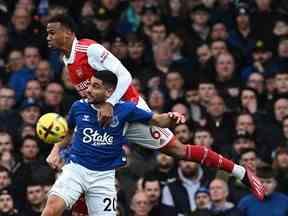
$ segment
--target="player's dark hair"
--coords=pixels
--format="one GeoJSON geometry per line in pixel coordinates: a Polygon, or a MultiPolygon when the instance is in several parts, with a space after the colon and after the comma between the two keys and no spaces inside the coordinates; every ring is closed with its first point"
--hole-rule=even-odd
{"type": "Polygon", "coordinates": [[[118,80],[116,75],[112,72],[108,70],[103,70],[101,71],[97,71],[94,75],[94,77],[101,80],[104,84],[105,85],[109,85],[113,87],[115,87],[117,84],[118,80]]]}
{"type": "Polygon", "coordinates": [[[64,14],[66,15],[58,15],[51,17],[48,21],[48,23],[60,23],[62,27],[63,26],[68,29],[72,32],[76,33],[76,26],[75,22],[72,17],[69,17],[71,16],[64,14]]]}

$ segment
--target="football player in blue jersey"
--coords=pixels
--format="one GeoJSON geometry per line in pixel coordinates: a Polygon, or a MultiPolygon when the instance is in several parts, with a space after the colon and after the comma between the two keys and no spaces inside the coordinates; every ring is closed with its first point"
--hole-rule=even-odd
{"type": "Polygon", "coordinates": [[[55,168],[59,165],[60,159],[59,150],[70,143],[70,136],[74,133],[69,151],[69,160],[71,161],[62,168],[62,172],[51,189],[49,193],[47,204],[41,216],[52,216],[62,215],[65,208],[69,208],[75,203],[82,193],[84,192],[89,215],[113,216],[116,215],[115,169],[122,166],[126,163],[126,157],[122,146],[127,143],[127,138],[123,135],[126,123],[137,122],[163,127],[172,127],[180,123],[184,123],[185,119],[181,114],[173,113],[155,114],[136,107],[135,103],[129,102],[120,102],[114,107],[113,120],[109,127],[103,128],[100,124],[97,117],[99,107],[113,92],[117,83],[117,78],[113,73],[99,71],[96,76],[91,78],[88,89],[88,98],[76,101],[72,106],[68,115],[69,133],[61,142],[55,144],[52,151],[47,160],[50,165],[55,168]]]}
{"type": "MultiPolygon", "coordinates": [[[[153,126],[150,132],[156,140],[161,138],[159,131],[162,128],[172,127],[185,121],[184,117],[178,113],[172,113],[156,114],[145,111],[131,102],[120,102],[115,105],[113,113],[114,118],[109,127],[103,128],[97,118],[99,107],[113,92],[117,83],[117,78],[112,72],[106,71],[100,71],[90,79],[90,81],[87,92],[87,99],[83,99],[75,102],[71,108],[68,117],[68,121],[70,128],[70,136],[73,132],[72,142],[69,151],[69,158],[70,162],[63,167],[63,172],[50,191],[48,200],[42,216],[53,216],[61,215],[65,208],[70,208],[76,201],[82,193],[85,193],[86,203],[88,207],[89,215],[115,215],[116,204],[115,177],[115,169],[126,163],[126,158],[122,146],[128,142],[125,136],[125,127],[127,123],[139,123],[139,127],[144,124],[157,126],[157,130],[153,131],[153,126]]],[[[173,149],[173,156],[186,160],[196,161],[204,165],[224,170],[241,179],[243,183],[250,187],[252,191],[259,199],[263,199],[265,189],[257,177],[252,174],[250,170],[240,166],[207,148],[201,146],[189,145],[184,145],[175,139],[174,141],[161,148],[160,150],[171,155],[171,149],[173,149]]],[[[62,142],[55,144],[47,160],[51,167],[57,168],[60,163],[59,150],[70,143],[68,134],[62,142]]],[[[146,140],[138,134],[143,143],[151,140],[146,140]]],[[[137,135],[132,132],[133,136],[137,138],[137,135]]],[[[165,130],[163,130],[161,135],[165,134],[165,130]]],[[[137,129],[135,133],[139,133],[137,129]]]]}

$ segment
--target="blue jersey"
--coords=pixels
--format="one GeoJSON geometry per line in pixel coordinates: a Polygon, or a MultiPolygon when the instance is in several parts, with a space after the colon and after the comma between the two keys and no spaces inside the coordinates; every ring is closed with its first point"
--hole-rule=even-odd
{"type": "Polygon", "coordinates": [[[102,171],[109,170],[122,166],[126,163],[126,158],[125,153],[122,148],[123,144],[127,144],[127,140],[125,137],[123,132],[126,122],[138,122],[147,123],[151,120],[153,113],[144,111],[144,110],[137,108],[135,104],[130,102],[120,102],[114,106],[113,119],[109,127],[104,128],[100,126],[97,117],[97,108],[85,100],[77,100],[72,106],[68,115],[68,123],[70,128],[74,128],[74,132],[69,154],[69,159],[72,161],[92,170],[102,171]]]}

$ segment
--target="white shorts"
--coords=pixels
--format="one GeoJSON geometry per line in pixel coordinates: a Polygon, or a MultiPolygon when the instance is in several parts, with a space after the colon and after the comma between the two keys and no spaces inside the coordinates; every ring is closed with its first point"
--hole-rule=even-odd
{"type": "Polygon", "coordinates": [[[98,215],[105,216],[116,216],[116,209],[117,205],[116,194],[117,194],[115,184],[115,170],[103,171],[96,171],[90,170],[76,163],[71,162],[63,166],[62,172],[49,192],[47,196],[55,195],[63,199],[67,208],[71,208],[78,199],[84,192],[85,196],[85,199],[88,209],[89,216],[94,216],[98,215]]]}
{"type": "MultiPolygon", "coordinates": [[[[154,126],[151,126],[140,123],[127,123],[125,128],[124,133],[128,140],[128,143],[131,143],[143,146],[143,147],[151,149],[159,149],[169,143],[169,142],[173,137],[174,136],[172,132],[167,128],[162,128],[154,126]]],[[[146,111],[151,111],[150,109],[146,103],[143,98],[140,97],[138,102],[137,107],[142,109],[146,111]]]]}

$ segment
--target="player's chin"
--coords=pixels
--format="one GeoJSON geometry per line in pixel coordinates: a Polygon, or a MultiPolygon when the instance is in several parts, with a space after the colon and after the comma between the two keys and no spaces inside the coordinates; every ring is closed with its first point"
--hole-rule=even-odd
{"type": "Polygon", "coordinates": [[[93,100],[91,98],[87,97],[87,101],[90,103],[93,103],[93,100]]]}
{"type": "Polygon", "coordinates": [[[48,43],[48,48],[53,49],[54,47],[52,44],[48,43]]]}

